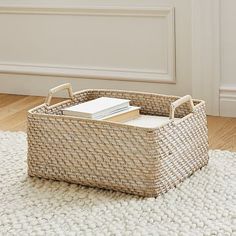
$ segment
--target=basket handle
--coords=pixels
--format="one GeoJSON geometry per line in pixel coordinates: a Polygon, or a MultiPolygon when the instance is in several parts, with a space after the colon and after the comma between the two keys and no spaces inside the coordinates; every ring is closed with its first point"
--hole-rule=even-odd
{"type": "Polygon", "coordinates": [[[181,105],[187,102],[189,102],[191,111],[192,113],[194,109],[194,106],[192,98],[190,95],[185,95],[187,96],[184,96],[180,98],[172,103],[171,102],[170,109],[170,116],[169,116],[172,121],[175,117],[174,118],[175,114],[175,109],[181,105]]]}
{"type": "Polygon", "coordinates": [[[70,83],[67,83],[60,85],[49,90],[48,96],[47,96],[45,100],[45,104],[49,106],[51,102],[52,97],[54,93],[61,91],[66,89],[68,92],[69,96],[72,100],[73,96],[73,94],[72,87],[70,83]]]}

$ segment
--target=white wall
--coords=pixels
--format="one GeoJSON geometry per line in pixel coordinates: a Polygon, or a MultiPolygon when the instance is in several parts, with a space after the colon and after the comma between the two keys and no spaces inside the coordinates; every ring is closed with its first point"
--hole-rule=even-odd
{"type": "Polygon", "coordinates": [[[175,45],[174,22],[174,7],[155,7],[151,8],[143,7],[99,7],[64,9],[38,9],[22,8],[0,9],[0,27],[6,31],[2,34],[0,47],[1,55],[1,63],[2,67],[9,71],[22,71],[30,73],[70,76],[100,79],[101,78],[124,80],[172,83],[175,81],[175,45]],[[4,26],[7,21],[7,28],[4,26]]]}
{"type": "Polygon", "coordinates": [[[110,88],[145,91],[177,95],[191,94],[195,97],[206,100],[209,114],[218,114],[218,98],[219,88],[215,84],[213,89],[212,81],[215,77],[215,68],[217,64],[215,57],[215,49],[218,45],[215,41],[215,12],[217,12],[217,0],[120,0],[64,1],[60,0],[52,1],[8,1],[0,0],[0,26],[1,30],[0,47],[0,92],[23,94],[46,95],[49,88],[64,82],[72,82],[75,91],[86,88],[110,88]],[[212,88],[209,94],[209,84],[212,88]]]}
{"type": "Polygon", "coordinates": [[[183,94],[191,89],[191,80],[186,79],[190,76],[190,64],[188,60],[190,51],[190,40],[186,41],[184,46],[182,35],[186,35],[190,38],[190,29],[188,25],[178,26],[177,39],[175,32],[175,21],[181,21],[185,18],[190,19],[189,11],[184,12],[184,8],[179,4],[175,5],[175,1],[171,0],[167,1],[160,0],[156,1],[89,1],[66,2],[60,1],[52,7],[48,0],[36,5],[29,1],[19,5],[14,4],[0,7],[0,25],[1,31],[0,58],[0,66],[2,86],[2,91],[11,92],[13,79],[18,85],[13,92],[36,94],[45,94],[44,88],[48,88],[49,82],[43,85],[47,79],[40,76],[59,77],[58,82],[69,79],[79,83],[79,89],[84,84],[88,87],[116,87],[122,89],[157,91],[167,93],[183,94]],[[29,80],[42,81],[36,88],[20,85],[17,80],[21,78],[24,74],[24,80],[27,85],[29,80]],[[182,51],[178,54],[181,58],[176,65],[176,39],[178,48],[182,51]],[[176,66],[179,83],[175,85],[176,77],[176,66]],[[121,80],[129,82],[117,82],[121,80]],[[152,84],[146,82],[154,82],[152,84]]]}
{"type": "Polygon", "coordinates": [[[236,116],[236,26],[236,0],[221,0],[221,73],[220,96],[220,112],[222,116],[236,116]]]}

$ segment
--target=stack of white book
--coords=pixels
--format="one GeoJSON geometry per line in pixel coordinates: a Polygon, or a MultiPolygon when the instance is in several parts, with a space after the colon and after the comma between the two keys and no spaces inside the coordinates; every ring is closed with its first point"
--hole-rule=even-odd
{"type": "Polygon", "coordinates": [[[169,117],[160,116],[140,115],[140,107],[130,106],[130,100],[124,99],[106,97],[102,97],[90,101],[66,108],[62,110],[64,115],[75,116],[88,119],[103,120],[107,121],[123,123],[129,125],[148,128],[152,128],[159,127],[169,122],[169,117]]]}
{"type": "Polygon", "coordinates": [[[64,115],[75,116],[83,118],[101,120],[103,120],[115,122],[124,122],[139,117],[139,113],[140,107],[132,106],[130,106],[130,100],[124,99],[105,97],[102,97],[86,102],[73,106],[66,108],[62,110],[64,115]]]}

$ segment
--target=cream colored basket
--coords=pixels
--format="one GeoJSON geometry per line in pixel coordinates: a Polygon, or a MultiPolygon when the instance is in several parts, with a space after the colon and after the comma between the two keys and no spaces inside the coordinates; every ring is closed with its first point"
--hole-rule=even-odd
{"type": "Polygon", "coordinates": [[[156,196],[169,190],[199,169],[208,163],[208,145],[207,126],[204,101],[192,100],[189,95],[181,98],[173,96],[136,92],[111,90],[86,90],[73,93],[70,84],[65,84],[51,89],[45,103],[33,109],[28,112],[28,175],[50,179],[115,190],[145,196],[156,196]],[[168,124],[156,128],[145,128],[105,121],[92,120],[62,115],[61,109],[73,105],[94,99],[103,96],[130,99],[132,105],[141,107],[141,114],[164,116],[171,116],[168,124]],[[63,89],[68,89],[70,99],[55,105],[50,105],[52,94],[63,89]],[[174,117],[182,118],[175,121],[174,117]]]}

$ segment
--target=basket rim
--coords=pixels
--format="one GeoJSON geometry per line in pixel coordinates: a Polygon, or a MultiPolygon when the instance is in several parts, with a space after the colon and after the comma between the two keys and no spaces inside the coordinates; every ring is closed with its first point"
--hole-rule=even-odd
{"type": "MultiPolygon", "coordinates": [[[[177,98],[181,98],[181,96],[175,95],[171,95],[159,93],[144,92],[138,91],[126,90],[110,89],[82,89],[84,90],[80,90],[73,93],[75,95],[86,92],[95,92],[99,91],[104,92],[117,92],[133,94],[138,94],[143,95],[143,94],[147,95],[158,96],[164,97],[177,98]]],[[[193,99],[193,101],[200,102],[204,102],[205,104],[205,101],[200,99],[193,99]]]]}
{"type": "MultiPolygon", "coordinates": [[[[151,132],[156,131],[168,125],[175,125],[192,116],[193,116],[195,110],[199,107],[205,104],[205,101],[197,99],[193,99],[193,101],[198,102],[200,102],[198,104],[194,106],[194,111],[181,118],[177,121],[169,120],[169,122],[164,124],[160,126],[150,128],[131,125],[122,123],[118,123],[110,121],[100,120],[94,120],[86,118],[79,117],[66,115],[44,114],[46,113],[34,113],[34,111],[40,109],[38,108],[46,107],[53,108],[69,102],[73,100],[69,98],[61,102],[48,106],[48,105],[44,103],[33,108],[28,110],[27,115],[33,116],[44,117],[50,117],[56,119],[66,119],[75,120],[92,123],[98,124],[98,123],[102,124],[106,124],[112,126],[125,127],[129,129],[136,129],[151,132]]],[[[166,97],[173,98],[177,98],[175,99],[181,98],[181,96],[169,95],[155,93],[143,92],[126,90],[106,89],[85,89],[73,93],[73,95],[78,95],[82,93],[89,92],[100,92],[98,91],[107,92],[120,92],[124,93],[145,95],[156,96],[166,97]]]]}

